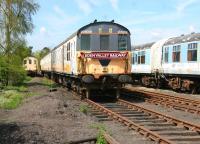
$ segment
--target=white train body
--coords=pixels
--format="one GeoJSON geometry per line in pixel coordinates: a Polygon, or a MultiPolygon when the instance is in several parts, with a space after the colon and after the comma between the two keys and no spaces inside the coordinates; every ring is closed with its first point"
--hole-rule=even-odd
{"type": "Polygon", "coordinates": [[[133,77],[138,80],[144,85],[149,86],[159,86],[164,84],[162,83],[167,83],[167,85],[174,89],[191,90],[196,89],[197,84],[199,88],[198,81],[200,77],[200,33],[194,33],[187,35],[183,35],[179,37],[164,39],[154,43],[150,43],[133,47],[132,52],[133,60],[132,67],[132,71],[133,77]]]}

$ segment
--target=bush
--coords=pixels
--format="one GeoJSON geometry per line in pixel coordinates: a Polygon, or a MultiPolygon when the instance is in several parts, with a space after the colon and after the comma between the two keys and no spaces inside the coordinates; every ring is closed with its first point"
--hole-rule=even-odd
{"type": "Polygon", "coordinates": [[[4,57],[0,57],[0,81],[1,85],[7,86],[8,85],[15,85],[22,84],[26,77],[26,72],[24,68],[23,69],[22,64],[20,64],[17,62],[18,60],[11,59],[8,63],[8,60],[4,57]]]}
{"type": "Polygon", "coordinates": [[[10,91],[5,91],[4,93],[0,95],[0,108],[9,109],[13,109],[20,105],[23,99],[23,95],[14,90],[8,90],[10,91]]]}

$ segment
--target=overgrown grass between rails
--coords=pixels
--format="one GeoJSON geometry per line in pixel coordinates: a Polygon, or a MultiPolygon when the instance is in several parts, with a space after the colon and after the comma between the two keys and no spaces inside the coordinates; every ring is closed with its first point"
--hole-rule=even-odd
{"type": "Polygon", "coordinates": [[[107,142],[103,135],[103,134],[106,130],[106,129],[105,125],[98,123],[94,123],[96,124],[92,124],[90,127],[98,129],[97,141],[96,144],[107,144],[107,142]]]}

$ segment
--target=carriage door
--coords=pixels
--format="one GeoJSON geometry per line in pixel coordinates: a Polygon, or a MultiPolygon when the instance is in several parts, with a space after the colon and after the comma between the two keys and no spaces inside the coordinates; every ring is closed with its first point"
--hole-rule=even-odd
{"type": "Polygon", "coordinates": [[[71,74],[75,73],[74,72],[75,64],[75,57],[74,53],[75,49],[74,42],[72,42],[70,43],[71,47],[70,52],[71,58],[70,62],[71,68],[71,74]]]}

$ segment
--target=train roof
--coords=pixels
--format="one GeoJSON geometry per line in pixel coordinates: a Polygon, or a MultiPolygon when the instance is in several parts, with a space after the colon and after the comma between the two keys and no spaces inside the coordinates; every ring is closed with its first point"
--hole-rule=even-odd
{"type": "Polygon", "coordinates": [[[165,46],[170,45],[183,43],[188,42],[196,41],[200,41],[200,33],[190,33],[192,34],[183,35],[176,37],[171,38],[163,45],[165,46]]]}
{"type": "Polygon", "coordinates": [[[80,34],[80,32],[88,27],[101,24],[111,24],[116,25],[126,30],[129,34],[130,36],[130,31],[125,27],[119,24],[114,22],[114,20],[110,21],[99,21],[99,22],[95,20],[95,21],[80,28],[75,32],[72,34],[65,40],[55,47],[54,47],[53,51],[54,50],[62,45],[69,40],[76,36],[80,34]]]}
{"type": "Polygon", "coordinates": [[[80,32],[88,27],[101,24],[111,24],[116,25],[124,29],[130,34],[130,31],[125,27],[119,24],[114,22],[114,20],[110,21],[101,21],[97,22],[96,19],[94,22],[84,26],[80,28],[77,32],[78,35],[80,32]]]}
{"type": "Polygon", "coordinates": [[[147,43],[139,45],[132,46],[132,50],[139,50],[144,49],[151,48],[151,46],[156,42],[149,42],[151,43],[147,43]]]}

